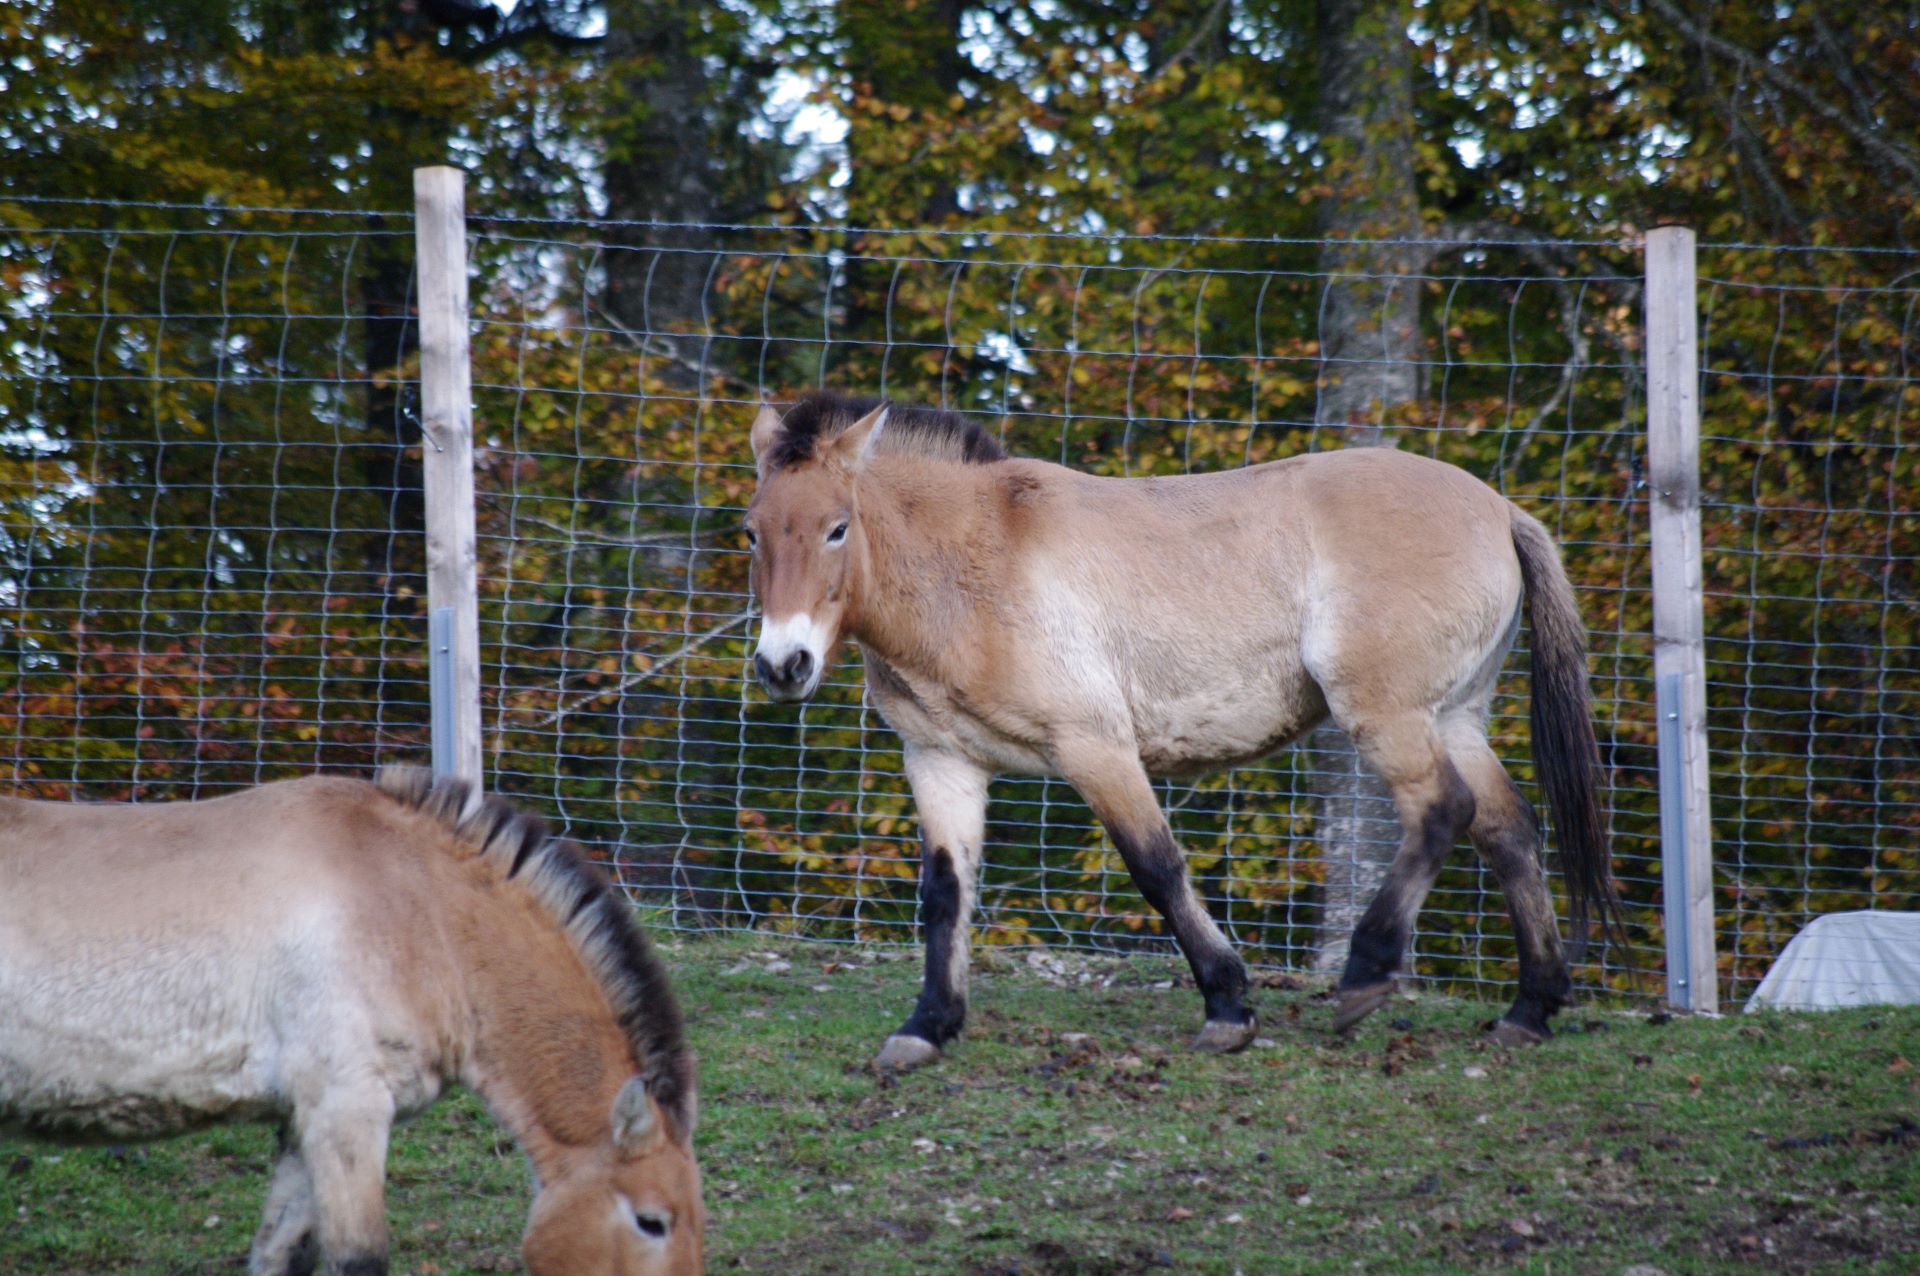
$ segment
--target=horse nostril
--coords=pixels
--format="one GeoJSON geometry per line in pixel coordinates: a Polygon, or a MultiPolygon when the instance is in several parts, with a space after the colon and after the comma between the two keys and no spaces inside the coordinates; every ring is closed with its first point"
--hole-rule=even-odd
{"type": "Polygon", "coordinates": [[[810,674],[813,662],[810,653],[803,648],[793,653],[786,662],[782,671],[783,679],[791,684],[797,684],[805,681],[810,674]]]}
{"type": "Polygon", "coordinates": [[[764,655],[756,654],[753,661],[753,668],[755,675],[763,685],[770,684],[774,681],[774,668],[764,655]]]}

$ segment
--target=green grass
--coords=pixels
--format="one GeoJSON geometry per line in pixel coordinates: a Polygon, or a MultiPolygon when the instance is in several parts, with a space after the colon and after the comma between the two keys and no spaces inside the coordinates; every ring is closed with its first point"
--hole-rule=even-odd
{"type": "MultiPolygon", "coordinates": [[[[1644,1013],[1573,1011],[1553,1043],[1517,1053],[1488,1047],[1478,1029],[1499,1007],[1426,996],[1396,999],[1346,1044],[1327,1036],[1328,1007],[1306,991],[1260,990],[1266,1045],[1224,1060],[1185,1053],[1199,1004],[1168,961],[1059,958],[1065,973],[1033,971],[1018,953],[982,961],[968,1036],[940,1066],[893,1081],[868,1074],[864,1061],[911,1004],[919,963],[904,955],[736,936],[666,944],[700,1058],[710,1266],[714,1271],[1040,1273],[1504,1270],[1614,1273],[1642,1263],[1670,1273],[1766,1270],[1913,1270],[1920,1253],[1920,1009],[1652,1023],[1644,1013]]],[[[59,1149],[0,1140],[0,1273],[241,1271],[271,1153],[267,1131],[237,1128],[138,1149],[59,1149]]],[[[521,1158],[465,1095],[402,1130],[389,1171],[396,1272],[514,1271],[528,1188],[521,1158]]]]}

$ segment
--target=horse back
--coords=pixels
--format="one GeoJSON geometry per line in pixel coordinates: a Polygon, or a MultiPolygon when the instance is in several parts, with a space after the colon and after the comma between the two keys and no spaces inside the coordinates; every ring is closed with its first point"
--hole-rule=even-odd
{"type": "Polygon", "coordinates": [[[1037,595],[1062,595],[1098,616],[1128,614],[1128,633],[1166,633],[1272,646],[1300,633],[1308,612],[1331,599],[1383,607],[1391,617],[1407,599],[1445,607],[1450,597],[1475,594],[1489,580],[1509,611],[1519,580],[1511,533],[1514,506],[1480,479],[1450,464],[1393,449],[1368,448],[1310,454],[1242,469],[1199,475],[1128,479],[1089,476],[1042,462],[1020,462],[1007,517],[1011,555],[1026,565],[1020,576],[1037,595]]]}
{"type": "MultiPolygon", "coordinates": [[[[362,781],[317,776],[198,802],[97,805],[0,799],[0,1123],[64,1137],[136,1138],[288,1110],[304,1069],[318,1054],[384,1039],[407,1047],[402,1069],[433,1071],[434,1042],[450,1034],[430,1010],[449,988],[435,906],[437,857],[403,853],[421,820],[362,781]]],[[[432,1077],[395,1075],[401,1091],[437,1087],[432,1077]]]]}
{"type": "Polygon", "coordinates": [[[95,804],[0,798],[0,919],[74,937],[170,933],[237,936],[283,929],[292,914],[306,908],[354,906],[356,895],[414,894],[405,882],[433,870],[432,859],[395,853],[425,821],[391,801],[364,780],[312,776],[192,802],[95,804]]]}
{"type": "Polygon", "coordinates": [[[1008,751],[969,745],[955,722],[964,716],[980,723],[970,734],[1046,741],[1063,729],[1134,741],[1151,773],[1201,773],[1269,754],[1313,726],[1356,678],[1373,699],[1436,700],[1469,682],[1510,632],[1521,594],[1509,502],[1474,476],[1443,462],[1386,449],[1353,449],[1205,475],[1120,479],[1086,475],[1044,462],[1014,461],[998,466],[1004,511],[990,532],[974,538],[975,580],[999,582],[1000,595],[974,608],[951,691],[935,711],[887,713],[902,734],[955,746],[1000,768],[1033,770],[1008,751]]]}

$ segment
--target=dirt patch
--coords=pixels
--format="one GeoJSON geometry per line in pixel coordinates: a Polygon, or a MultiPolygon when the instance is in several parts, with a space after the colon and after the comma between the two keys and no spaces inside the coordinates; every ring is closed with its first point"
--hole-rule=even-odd
{"type": "Polygon", "coordinates": [[[1128,1276],[1135,1273],[1165,1270],[1175,1265],[1172,1253],[1167,1250],[1140,1249],[1123,1256],[1077,1253],[1057,1242],[1041,1242],[1031,1246],[1021,1258],[989,1261],[968,1269],[972,1276],[1128,1276]]]}
{"type": "Polygon", "coordinates": [[[1920,1123],[1909,1117],[1899,1116],[1883,1127],[1856,1128],[1844,1131],[1828,1131],[1806,1136],[1781,1137],[1768,1140],[1768,1146],[1777,1151],[1803,1151],[1808,1149],[1833,1146],[1867,1147],[1871,1146],[1920,1147],[1920,1123]]]}
{"type": "Polygon", "coordinates": [[[1703,1250],[1710,1256],[1772,1271],[1805,1272],[1826,1269],[1841,1262],[1881,1262],[1898,1257],[1920,1254],[1920,1239],[1905,1222],[1896,1223],[1875,1211],[1822,1216],[1801,1205],[1784,1203],[1749,1221],[1717,1228],[1704,1239],[1703,1250]]]}

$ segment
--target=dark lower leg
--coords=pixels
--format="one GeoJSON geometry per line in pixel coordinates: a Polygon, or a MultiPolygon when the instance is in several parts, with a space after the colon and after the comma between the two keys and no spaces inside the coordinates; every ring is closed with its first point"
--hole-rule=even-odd
{"type": "Polygon", "coordinates": [[[929,848],[923,858],[921,874],[921,919],[926,937],[926,959],[923,987],[915,1009],[897,1034],[916,1037],[941,1047],[960,1032],[966,1015],[966,941],[962,888],[952,855],[944,848],[929,848]]]}
{"type": "Polygon", "coordinates": [[[386,1255],[364,1255],[358,1259],[343,1259],[337,1263],[326,1263],[326,1276],[386,1276],[386,1255]]]}
{"type": "Polygon", "coordinates": [[[1246,1003],[1248,980],[1244,964],[1206,913],[1188,879],[1183,858],[1168,829],[1164,825],[1144,837],[1111,830],[1131,876],[1149,904],[1167,920],[1185,956],[1205,1002],[1206,1019],[1211,1023],[1246,1025],[1254,1018],[1246,1003]]]}
{"type": "Polygon", "coordinates": [[[326,1276],[387,1276],[389,1269],[388,1259],[384,1256],[348,1257],[340,1262],[329,1262],[326,1276]]]}
{"type": "Polygon", "coordinates": [[[318,1270],[319,1258],[317,1243],[311,1233],[306,1233],[295,1245],[288,1256],[287,1265],[284,1269],[284,1276],[310,1276],[318,1270]]]}
{"type": "MultiPolygon", "coordinates": [[[[1535,1036],[1544,1037],[1551,1035],[1549,1021],[1554,1014],[1571,1003],[1571,978],[1557,949],[1550,955],[1530,954],[1522,940],[1517,998],[1503,1019],[1535,1036]]],[[[1513,912],[1516,934],[1520,929],[1518,914],[1513,912]]]]}
{"type": "Polygon", "coordinates": [[[1521,1030],[1523,1036],[1538,1039],[1550,1035],[1550,1016],[1571,1002],[1571,980],[1561,948],[1555,911],[1542,874],[1539,852],[1541,837],[1536,812],[1502,769],[1498,778],[1498,794],[1484,801],[1472,832],[1475,846],[1495,876],[1506,899],[1518,953],[1518,996],[1503,1020],[1521,1030]]]}
{"type": "Polygon", "coordinates": [[[1541,1038],[1550,1034],[1548,1022],[1552,1015],[1571,1002],[1572,981],[1562,954],[1552,902],[1541,875],[1538,859],[1528,844],[1491,847],[1484,851],[1506,895],[1518,952],[1519,967],[1518,994],[1506,1020],[1541,1038]]]}
{"type": "Polygon", "coordinates": [[[310,1183],[289,1130],[283,1126],[278,1133],[279,1154],[262,1221],[251,1248],[250,1271],[255,1276],[312,1276],[319,1264],[318,1246],[314,1233],[314,1209],[310,1183]]]}
{"type": "Polygon", "coordinates": [[[1350,941],[1348,959],[1338,984],[1340,990],[1371,987],[1391,980],[1402,962],[1411,927],[1411,911],[1404,904],[1396,881],[1400,876],[1400,861],[1406,858],[1404,852],[1397,859],[1389,879],[1380,889],[1357,925],[1350,941]]]}
{"type": "Polygon", "coordinates": [[[395,1111],[393,1096],[378,1080],[353,1076],[310,1098],[297,1095],[293,1131],[315,1203],[315,1233],[326,1276],[385,1276],[389,1268],[384,1179],[389,1134],[395,1111]]]}
{"type": "MultiPolygon", "coordinates": [[[[1400,967],[1417,912],[1442,867],[1446,853],[1466,829],[1474,816],[1474,799],[1465,782],[1450,763],[1442,765],[1429,797],[1410,811],[1408,801],[1400,803],[1404,829],[1401,847],[1383,884],[1356,927],[1349,948],[1348,961],[1338,985],[1340,992],[1372,992],[1386,987],[1400,967]]],[[[1378,1004],[1378,995],[1365,998],[1350,998],[1340,1017],[1341,1027],[1348,1027],[1378,1004]]]]}

